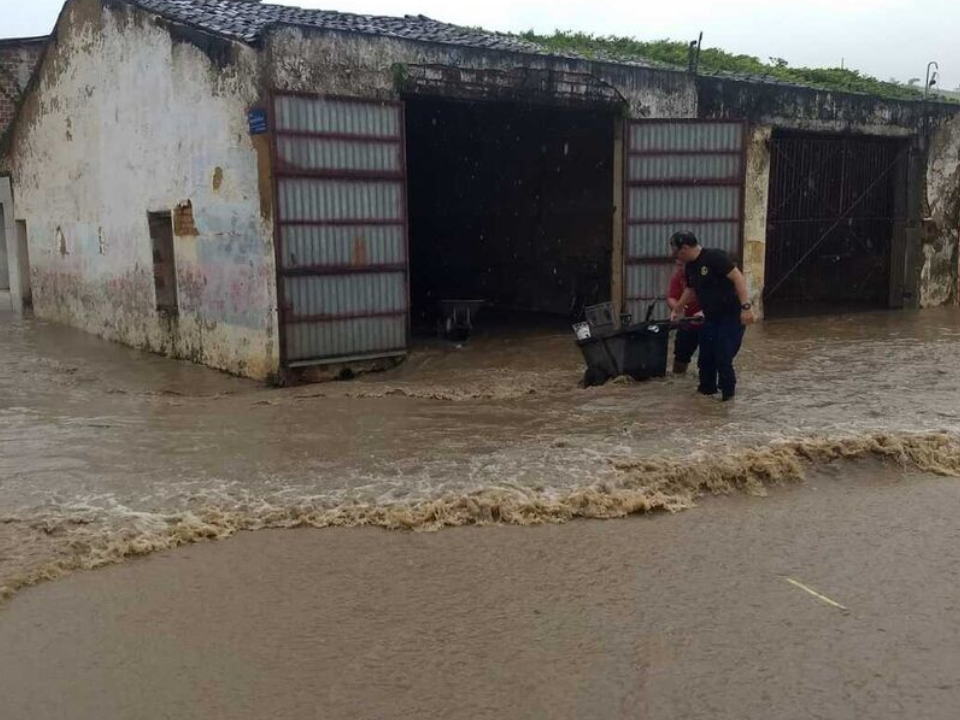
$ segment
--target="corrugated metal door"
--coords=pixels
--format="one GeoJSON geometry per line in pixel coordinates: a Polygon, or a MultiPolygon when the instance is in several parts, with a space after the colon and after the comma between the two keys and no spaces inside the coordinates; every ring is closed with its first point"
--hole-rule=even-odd
{"type": "Polygon", "coordinates": [[[407,349],[409,312],[406,192],[403,111],[400,103],[370,102],[278,93],[274,99],[274,160],[277,201],[279,284],[284,365],[290,367],[403,354],[407,349]]]}
{"type": "Polygon", "coordinates": [[[629,123],[626,144],[625,282],[626,308],[637,318],[644,316],[652,303],[655,307],[654,317],[664,317],[669,313],[665,302],[670,278],[675,269],[668,238],[678,230],[694,231],[704,247],[724,249],[739,261],[742,251],[745,162],[745,125],[739,122],[683,121],[638,121],[629,123]]]}

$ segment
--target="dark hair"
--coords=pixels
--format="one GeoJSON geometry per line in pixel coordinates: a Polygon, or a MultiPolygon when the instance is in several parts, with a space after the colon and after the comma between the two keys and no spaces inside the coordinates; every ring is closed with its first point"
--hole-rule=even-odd
{"type": "Polygon", "coordinates": [[[699,245],[699,242],[695,234],[689,231],[678,231],[671,236],[670,241],[671,246],[677,249],[679,249],[684,246],[695,247],[699,245]]]}

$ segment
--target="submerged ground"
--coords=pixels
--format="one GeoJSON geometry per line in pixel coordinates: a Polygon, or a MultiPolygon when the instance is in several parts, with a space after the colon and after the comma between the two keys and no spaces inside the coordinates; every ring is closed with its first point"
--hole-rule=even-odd
{"type": "Polygon", "coordinates": [[[934,310],[771,322],[750,329],[740,361],[742,383],[738,400],[727,405],[695,395],[692,376],[580,390],[581,361],[568,333],[546,330],[478,338],[464,347],[423,347],[400,370],[345,383],[273,389],[119,347],[62,327],[6,316],[0,318],[0,586],[8,598],[27,584],[157,550],[256,529],[336,525],[428,530],[450,525],[496,525],[426,534],[368,529],[246,533],[228,543],[198,546],[67,578],[20,594],[0,607],[0,694],[17,717],[706,717],[947,717],[959,698],[953,650],[960,617],[950,598],[960,563],[957,536],[960,409],[960,312],[934,310]],[[743,490],[754,495],[805,477],[763,500],[742,497],[704,504],[692,513],[533,528],[512,527],[689,507],[704,494],[743,490]],[[801,584],[848,608],[841,610],[803,589],[801,584]]]}

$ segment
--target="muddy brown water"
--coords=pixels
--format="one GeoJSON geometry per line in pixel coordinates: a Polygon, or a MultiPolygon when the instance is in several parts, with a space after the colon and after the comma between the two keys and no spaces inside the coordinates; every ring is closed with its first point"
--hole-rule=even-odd
{"type": "Polygon", "coordinates": [[[545,331],[480,338],[462,347],[427,344],[396,371],[340,383],[275,389],[121,347],[63,327],[0,314],[0,596],[0,718],[264,717],[810,717],[948,717],[957,704],[954,586],[960,452],[960,311],[932,310],[770,322],[750,329],[739,363],[742,383],[734,404],[695,396],[693,376],[580,390],[581,360],[567,333],[545,331]],[[664,513],[609,524],[577,520],[690,508],[704,494],[763,493],[786,483],[764,501],[735,496],[674,518],[664,513]],[[789,575],[839,597],[851,610],[838,613],[785,581],[789,575]],[[383,531],[478,524],[496,526],[429,533],[383,531]],[[270,528],[380,526],[276,533],[270,528]],[[192,543],[257,530],[216,546],[192,543]],[[18,588],[68,576],[15,597],[18,588]],[[133,564],[118,561],[180,547],[133,564]]]}
{"type": "Polygon", "coordinates": [[[603,522],[577,521],[560,526],[456,528],[437,533],[399,533],[370,528],[260,531],[215,544],[193,545],[38,586],[15,597],[0,610],[0,716],[13,720],[160,720],[351,718],[458,720],[590,719],[833,720],[952,720],[960,703],[960,609],[957,604],[960,486],[955,479],[921,475],[905,478],[893,468],[867,461],[829,468],[804,484],[782,488],[761,501],[740,495],[704,503],[693,512],[603,522]],[[801,583],[846,609],[836,608],[790,582],[801,583]]]}
{"type": "Polygon", "coordinates": [[[431,344],[397,370],[348,382],[274,389],[187,364],[133,351],[57,325],[0,314],[0,585],[7,595],[23,584],[198,539],[227,536],[240,529],[364,524],[423,529],[480,522],[529,524],[687,507],[700,493],[745,488],[754,492],[838,455],[879,454],[930,470],[952,472],[958,468],[954,435],[960,428],[960,313],[951,309],[770,322],[750,328],[739,362],[742,380],[737,401],[725,404],[695,395],[693,376],[583,390],[577,386],[583,365],[569,334],[549,331],[480,338],[461,347],[431,344]],[[912,440],[909,434],[949,433],[912,440]]]}

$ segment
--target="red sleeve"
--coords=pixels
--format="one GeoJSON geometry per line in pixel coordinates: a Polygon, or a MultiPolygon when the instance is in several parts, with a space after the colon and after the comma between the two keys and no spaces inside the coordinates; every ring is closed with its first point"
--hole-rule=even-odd
{"type": "Polygon", "coordinates": [[[669,286],[668,295],[668,299],[679,300],[685,288],[685,280],[682,268],[672,275],[669,286]]]}

